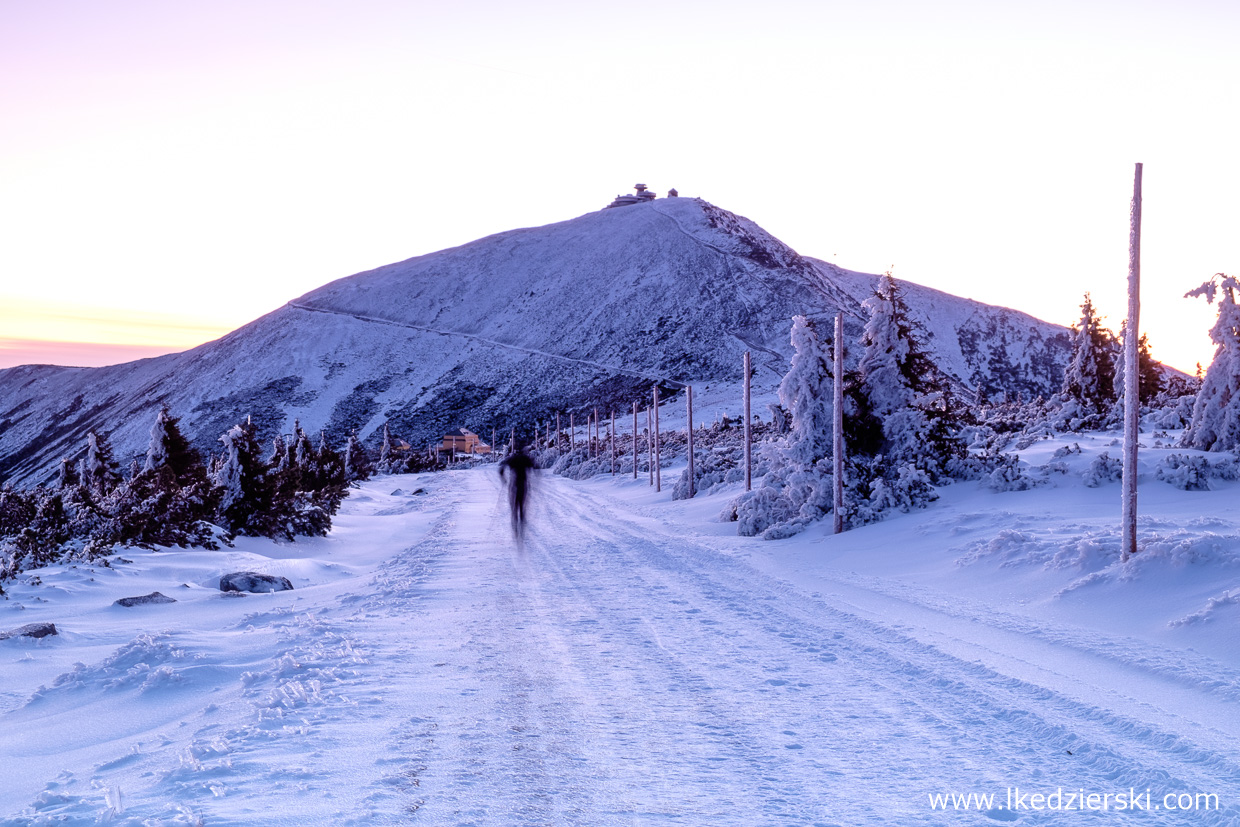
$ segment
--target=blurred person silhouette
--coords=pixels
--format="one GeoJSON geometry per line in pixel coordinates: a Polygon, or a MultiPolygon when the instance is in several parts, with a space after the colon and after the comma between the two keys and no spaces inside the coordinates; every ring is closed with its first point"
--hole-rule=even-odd
{"type": "Polygon", "coordinates": [[[526,504],[528,499],[531,473],[539,468],[523,444],[518,444],[513,452],[499,464],[499,473],[502,480],[507,481],[511,511],[512,528],[514,535],[520,542],[524,537],[526,504]]]}

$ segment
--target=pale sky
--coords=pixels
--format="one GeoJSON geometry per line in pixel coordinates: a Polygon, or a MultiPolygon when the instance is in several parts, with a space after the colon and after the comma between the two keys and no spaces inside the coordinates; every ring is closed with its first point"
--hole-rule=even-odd
{"type": "Polygon", "coordinates": [[[1145,163],[1142,327],[1160,359],[1188,371],[1211,359],[1212,308],[1181,295],[1220,271],[1240,276],[1240,48],[1240,4],[1233,0],[992,2],[888,0],[861,2],[382,2],[378,0],[214,0],[210,3],[125,0],[0,0],[0,367],[28,362],[103,364],[189,347],[217,337],[335,278],[514,228],[544,225],[598,209],[640,180],[661,194],[672,187],[752,219],[799,252],[855,270],[881,272],[1065,324],[1075,321],[1086,289],[1115,331],[1124,315],[1133,163],[1145,163]]]}

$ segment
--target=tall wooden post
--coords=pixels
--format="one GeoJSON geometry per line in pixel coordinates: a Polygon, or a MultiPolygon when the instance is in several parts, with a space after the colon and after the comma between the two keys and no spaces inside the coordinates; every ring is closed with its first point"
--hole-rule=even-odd
{"type": "Polygon", "coordinates": [[[658,384],[653,385],[653,414],[654,462],[655,484],[656,492],[661,492],[660,444],[659,427],[659,395],[658,384]]]}
{"type": "Polygon", "coordinates": [[[843,407],[843,321],[842,312],[837,314],[835,321],[833,364],[833,530],[837,534],[843,532],[843,486],[844,464],[843,407]]]}
{"type": "Polygon", "coordinates": [[[633,478],[638,479],[638,403],[634,400],[633,409],[633,435],[632,440],[633,462],[633,478]]]}
{"type": "Polygon", "coordinates": [[[573,451],[575,448],[575,414],[570,411],[570,423],[569,446],[569,452],[573,451]]]}
{"type": "Polygon", "coordinates": [[[688,416],[687,439],[688,467],[688,497],[693,498],[695,494],[693,445],[694,447],[693,420],[692,387],[687,385],[686,390],[687,416],[688,416]]]}
{"type": "Polygon", "coordinates": [[[561,448],[560,449],[561,442],[562,431],[561,418],[561,413],[557,410],[556,417],[556,450],[559,455],[561,448]]]}
{"type": "Polygon", "coordinates": [[[1122,481],[1121,536],[1121,559],[1126,560],[1136,552],[1137,496],[1137,471],[1139,424],[1139,370],[1138,366],[1140,257],[1142,199],[1142,163],[1137,163],[1135,167],[1133,196],[1130,213],[1130,244],[1128,286],[1128,312],[1124,344],[1124,435],[1122,481]]]}
{"type": "Polygon", "coordinates": [[[646,465],[650,471],[650,485],[655,485],[655,420],[650,413],[650,405],[646,405],[646,465]]]}
{"type": "Polygon", "coordinates": [[[610,454],[611,474],[615,477],[616,471],[616,455],[615,432],[615,412],[613,408],[610,413],[609,424],[609,436],[610,454]]]}
{"type": "Polygon", "coordinates": [[[751,422],[751,353],[747,350],[744,354],[744,382],[743,415],[744,423],[743,427],[744,449],[745,479],[745,488],[748,492],[752,487],[752,462],[751,447],[752,443],[751,422]]]}

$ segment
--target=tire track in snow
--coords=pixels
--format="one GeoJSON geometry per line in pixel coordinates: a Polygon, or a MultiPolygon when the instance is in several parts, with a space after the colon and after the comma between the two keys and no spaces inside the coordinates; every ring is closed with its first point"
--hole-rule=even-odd
{"type": "MultiPolygon", "coordinates": [[[[769,670],[787,669],[807,661],[788,649],[835,659],[836,669],[849,675],[835,690],[846,689],[852,702],[869,707],[867,725],[853,734],[886,732],[905,744],[935,745],[912,760],[896,760],[910,779],[921,779],[921,796],[908,789],[906,818],[928,817],[924,793],[948,789],[976,789],[977,780],[990,778],[990,789],[1001,791],[1014,780],[1028,784],[1056,776],[1064,787],[1109,790],[1158,786],[1169,792],[1225,791],[1240,788],[1240,769],[1235,752],[1219,753],[1116,712],[1073,700],[1051,689],[998,673],[980,664],[962,660],[886,625],[807,597],[724,554],[691,541],[656,535],[630,518],[617,518],[601,500],[577,505],[564,496],[558,504],[566,513],[565,521],[591,521],[615,539],[613,550],[636,557],[626,568],[655,567],[714,610],[714,623],[701,630],[703,636],[714,636],[713,651],[743,660],[745,651],[783,652],[766,663],[769,670]],[[948,764],[968,769],[953,780],[928,776],[948,755],[948,764]],[[962,751],[954,746],[984,737],[987,746],[962,751]],[[882,698],[888,709],[890,717],[872,708],[882,698]],[[755,621],[763,624],[759,633],[745,625],[755,621]],[[866,687],[859,698],[854,687],[866,687]]],[[[1196,823],[1230,823],[1238,814],[1233,803],[1225,813],[1195,813],[1196,823]]],[[[1172,813],[1153,814],[1154,823],[1176,823],[1172,813]]],[[[856,765],[841,771],[856,775],[856,765]]],[[[833,691],[826,701],[841,700],[833,691]]]]}

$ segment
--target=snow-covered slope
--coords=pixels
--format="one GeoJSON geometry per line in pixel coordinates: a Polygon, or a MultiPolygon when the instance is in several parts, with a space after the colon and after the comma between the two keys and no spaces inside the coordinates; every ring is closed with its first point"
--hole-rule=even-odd
{"type": "MultiPolygon", "coordinates": [[[[826,318],[843,309],[851,336],[860,333],[862,299],[874,279],[800,256],[750,221],[697,199],[678,198],[595,212],[553,225],[509,232],[335,281],[218,340],[185,353],[98,369],[29,366],[0,371],[0,480],[28,483],[48,479],[61,458],[80,452],[89,428],[108,434],[121,462],[142,451],[157,407],[166,403],[201,450],[211,450],[226,428],[250,415],[265,436],[290,432],[296,418],[311,432],[323,429],[337,442],[352,430],[371,440],[389,422],[392,432],[417,446],[461,426],[483,433],[525,426],[555,410],[626,408],[654,382],[739,385],[743,351],[756,353],[758,391],[770,393],[787,367],[789,319],[797,313],[826,318]]],[[[909,285],[908,295],[940,361],[965,385],[1043,391],[1056,387],[1066,341],[1062,329],[1025,316],[909,285]]]]}

